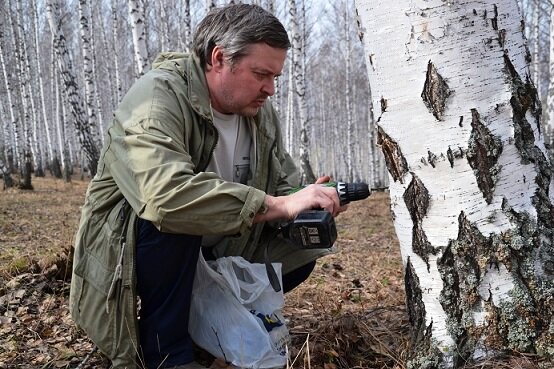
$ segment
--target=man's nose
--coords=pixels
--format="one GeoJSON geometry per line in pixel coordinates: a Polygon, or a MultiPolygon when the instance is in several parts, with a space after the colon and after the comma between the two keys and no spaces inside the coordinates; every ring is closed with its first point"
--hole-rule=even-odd
{"type": "Polygon", "coordinates": [[[275,82],[273,78],[266,80],[262,86],[262,92],[268,95],[269,96],[273,96],[275,92],[275,82]]]}

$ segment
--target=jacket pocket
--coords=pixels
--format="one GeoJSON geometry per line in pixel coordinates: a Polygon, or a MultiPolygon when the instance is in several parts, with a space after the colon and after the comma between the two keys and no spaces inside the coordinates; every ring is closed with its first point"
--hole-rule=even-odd
{"type": "Polygon", "coordinates": [[[90,339],[109,357],[113,358],[116,354],[121,333],[118,322],[123,319],[123,313],[121,309],[121,298],[122,290],[121,267],[123,262],[125,222],[128,220],[123,211],[127,207],[123,199],[107,214],[103,216],[93,216],[87,226],[86,238],[80,240],[83,253],[74,271],[76,279],[75,286],[81,290],[73,303],[72,312],[76,323],[85,330],[90,339]]]}

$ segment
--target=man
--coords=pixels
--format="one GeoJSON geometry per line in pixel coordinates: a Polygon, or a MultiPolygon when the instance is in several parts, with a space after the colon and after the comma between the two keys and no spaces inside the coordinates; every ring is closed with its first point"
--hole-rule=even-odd
{"type": "MultiPolygon", "coordinates": [[[[99,161],[97,174],[89,186],[76,239],[70,307],[73,318],[117,368],[199,368],[193,357],[193,346],[188,331],[188,315],[196,263],[201,247],[209,257],[240,255],[253,262],[263,262],[265,241],[272,241],[271,261],[283,263],[283,289],[287,291],[299,284],[311,273],[317,259],[329,250],[303,250],[279,238],[270,238],[266,222],[293,219],[301,210],[323,208],[336,215],[342,211],[335,189],[313,184],[296,193],[287,196],[288,191],[299,184],[298,172],[290,157],[283,149],[277,116],[267,98],[274,94],[274,80],[281,72],[290,43],[285,29],[275,17],[258,6],[242,4],[215,9],[199,24],[194,41],[194,55],[168,53],[160,55],[151,70],[131,87],[117,110],[99,161]]],[[[318,183],[330,180],[323,176],[318,183]]]]}

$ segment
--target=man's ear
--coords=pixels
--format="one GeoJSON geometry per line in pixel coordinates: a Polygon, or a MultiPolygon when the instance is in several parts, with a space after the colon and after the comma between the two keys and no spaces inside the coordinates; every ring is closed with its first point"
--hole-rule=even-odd
{"type": "Polygon", "coordinates": [[[215,70],[219,70],[224,66],[225,58],[222,50],[220,46],[215,46],[212,51],[210,60],[211,62],[211,68],[215,70]]]}

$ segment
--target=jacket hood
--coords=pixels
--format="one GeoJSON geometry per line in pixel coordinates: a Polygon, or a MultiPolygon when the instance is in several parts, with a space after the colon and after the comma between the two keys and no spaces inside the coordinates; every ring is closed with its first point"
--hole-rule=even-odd
{"type": "Polygon", "coordinates": [[[159,54],[158,54],[154,61],[152,65],[152,69],[156,69],[160,67],[164,62],[169,61],[174,61],[186,58],[190,56],[190,54],[187,54],[179,52],[163,52],[159,54]]]}

